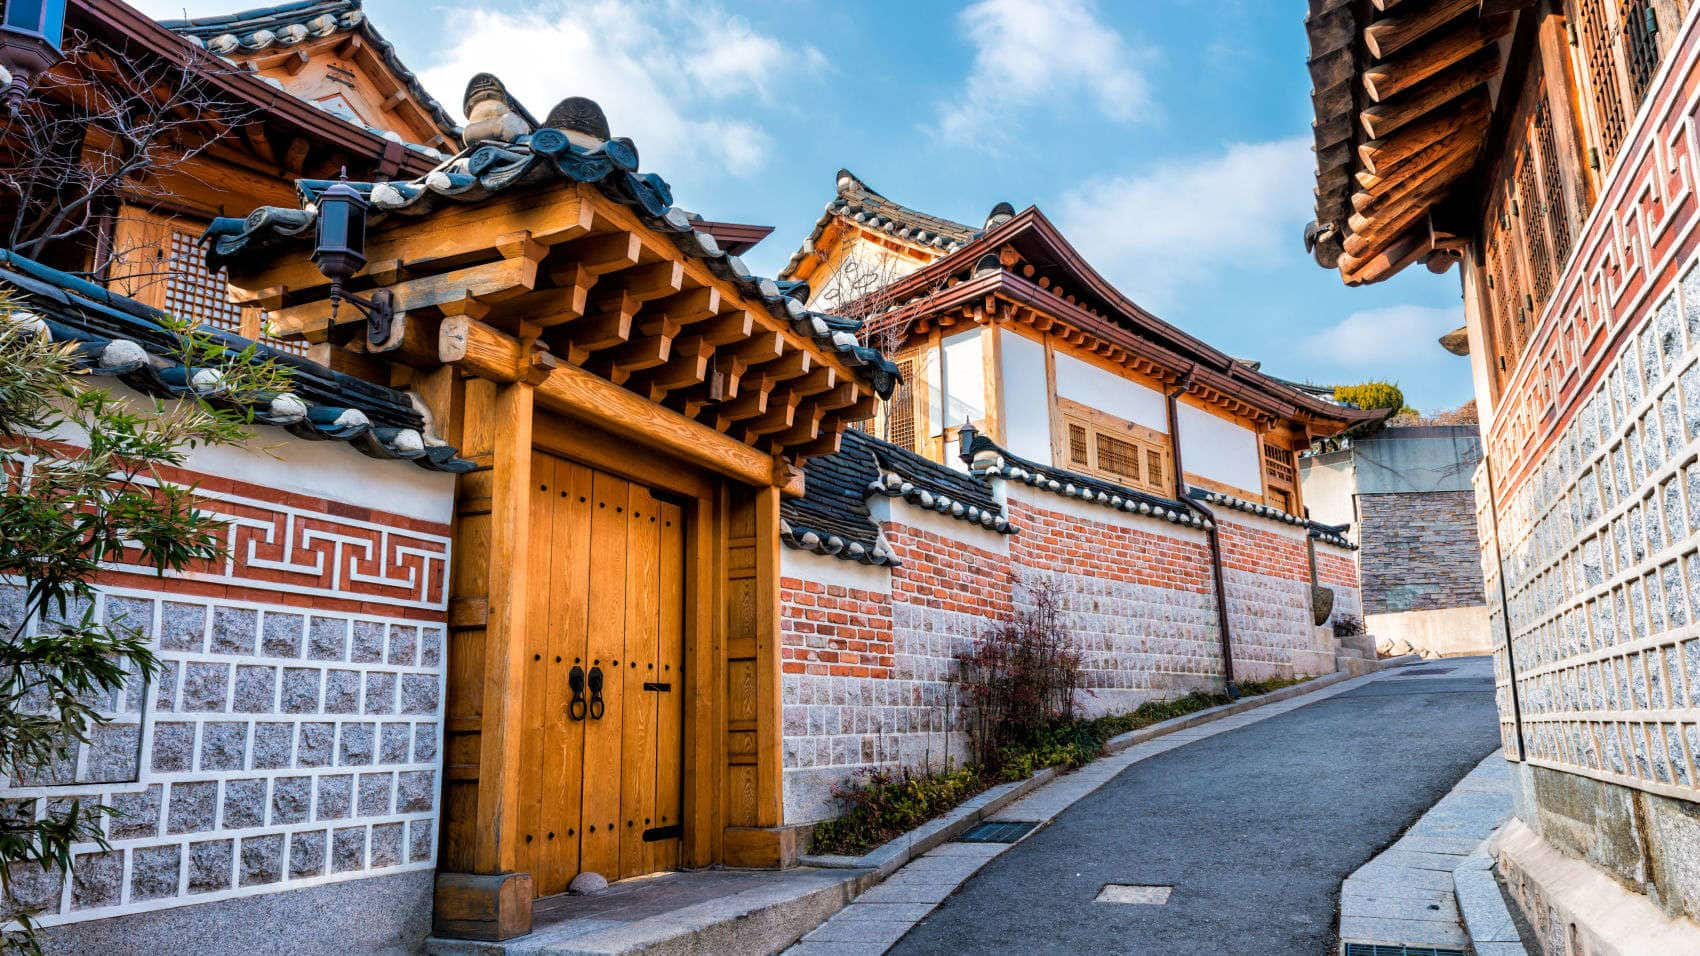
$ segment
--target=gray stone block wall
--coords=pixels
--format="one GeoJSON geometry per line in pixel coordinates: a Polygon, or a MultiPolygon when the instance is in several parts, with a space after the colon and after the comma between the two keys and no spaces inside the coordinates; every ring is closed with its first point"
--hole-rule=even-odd
{"type": "Polygon", "coordinates": [[[1476,606],[1485,603],[1477,525],[1475,493],[1468,490],[1359,495],[1359,558],[1366,614],[1376,614],[1476,606]]]}
{"type": "MultiPolygon", "coordinates": [[[[75,764],[49,779],[11,781],[0,796],[14,812],[41,814],[48,803],[77,800],[118,810],[105,824],[112,849],[79,848],[71,879],[30,866],[14,871],[10,909],[31,908],[46,926],[282,891],[403,871],[434,869],[438,815],[445,633],[442,624],[385,615],[319,612],[298,607],[125,590],[107,590],[97,610],[151,637],[163,667],[150,687],[136,682],[110,703],[117,722],[100,730],[75,764]]],[[[16,589],[0,584],[0,606],[15,601],[16,589]]]]}

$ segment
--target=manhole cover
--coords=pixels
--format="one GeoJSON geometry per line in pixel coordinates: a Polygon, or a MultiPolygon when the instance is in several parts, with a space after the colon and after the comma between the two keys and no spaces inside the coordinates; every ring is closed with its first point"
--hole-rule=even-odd
{"type": "Polygon", "coordinates": [[[1395,672],[1401,676],[1436,675],[1451,673],[1456,668],[1419,668],[1411,670],[1395,672]]]}
{"type": "Polygon", "coordinates": [[[1133,905],[1166,905],[1172,891],[1172,886],[1162,885],[1110,884],[1104,885],[1094,902],[1133,905]]]}
{"type": "Polygon", "coordinates": [[[990,822],[982,823],[957,838],[959,842],[980,843],[1014,843],[1038,826],[1036,822],[1026,821],[1015,822],[990,822]]]}

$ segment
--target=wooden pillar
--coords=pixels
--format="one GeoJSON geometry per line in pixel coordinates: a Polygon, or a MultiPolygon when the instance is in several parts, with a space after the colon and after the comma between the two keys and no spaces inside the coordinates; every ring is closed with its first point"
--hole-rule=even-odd
{"type": "Polygon", "coordinates": [[[727,826],[724,832],[724,862],[730,866],[771,867],[793,864],[797,854],[796,832],[783,827],[781,680],[779,658],[779,488],[733,489],[728,516],[726,575],[727,731],[727,826]]]}
{"type": "Polygon", "coordinates": [[[504,939],[530,932],[532,889],[530,875],[514,872],[518,857],[519,725],[522,715],[524,669],[518,662],[526,626],[530,474],[534,386],[524,383],[502,384],[472,378],[465,383],[462,453],[480,466],[461,479],[457,503],[451,613],[442,837],[435,910],[437,932],[474,938],[504,939]]]}

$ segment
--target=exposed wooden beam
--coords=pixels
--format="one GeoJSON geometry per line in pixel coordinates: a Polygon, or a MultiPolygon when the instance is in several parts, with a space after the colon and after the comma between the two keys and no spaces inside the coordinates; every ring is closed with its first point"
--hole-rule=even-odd
{"type": "Polygon", "coordinates": [[[561,254],[562,261],[575,261],[589,274],[597,276],[636,266],[639,262],[643,249],[640,236],[635,232],[620,231],[589,236],[567,244],[561,254]]]}
{"type": "Polygon", "coordinates": [[[1363,110],[1358,117],[1365,131],[1372,139],[1382,138],[1407,125],[1418,118],[1487,83],[1498,73],[1500,64],[1499,50],[1495,46],[1479,52],[1396,98],[1363,110]]]}
{"type": "Polygon", "coordinates": [[[1465,135],[1479,135],[1485,125],[1488,110],[1485,95],[1477,93],[1456,107],[1411,123],[1385,139],[1374,140],[1358,145],[1359,157],[1365,168],[1373,174],[1378,174],[1388,167],[1416,154],[1445,137],[1465,135]]]}
{"type": "Polygon", "coordinates": [[[714,346],[697,335],[677,339],[673,342],[667,362],[663,365],[634,375],[627,383],[635,391],[655,401],[661,401],[670,393],[702,383],[707,376],[710,360],[714,353],[714,346]]]}
{"type": "MultiPolygon", "coordinates": [[[[411,311],[469,300],[494,302],[524,294],[532,289],[537,279],[537,263],[522,258],[500,260],[436,275],[414,278],[389,286],[397,311],[411,311]]],[[[327,327],[331,324],[331,307],[328,299],[317,299],[297,305],[278,308],[271,311],[269,320],[276,335],[287,336],[327,327]]],[[[338,325],[365,320],[359,309],[345,303],[335,316],[338,325]]]]}
{"type": "Polygon", "coordinates": [[[1388,99],[1482,50],[1494,45],[1512,29],[1512,17],[1466,18],[1440,32],[1420,46],[1403,52],[1398,57],[1365,69],[1362,75],[1363,85],[1371,100],[1378,103],[1388,99]]]}
{"type": "Polygon", "coordinates": [[[1418,41],[1439,27],[1467,13],[1475,15],[1479,0],[1430,0],[1430,2],[1415,7],[1406,13],[1391,15],[1375,21],[1365,28],[1363,36],[1366,48],[1375,59],[1381,60],[1418,41]]]}

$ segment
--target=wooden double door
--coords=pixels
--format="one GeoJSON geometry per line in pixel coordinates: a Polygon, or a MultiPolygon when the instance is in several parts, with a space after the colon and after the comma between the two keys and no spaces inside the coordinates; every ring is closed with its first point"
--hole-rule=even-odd
{"type": "Polygon", "coordinates": [[[561,458],[536,452],[532,461],[531,535],[521,763],[520,855],[540,897],[562,892],[579,872],[596,872],[610,881],[678,867],[682,842],[682,755],[685,545],[683,508],[644,485],[561,458]]]}

